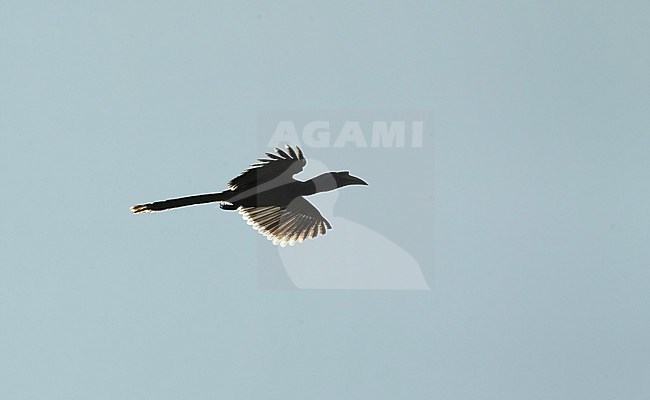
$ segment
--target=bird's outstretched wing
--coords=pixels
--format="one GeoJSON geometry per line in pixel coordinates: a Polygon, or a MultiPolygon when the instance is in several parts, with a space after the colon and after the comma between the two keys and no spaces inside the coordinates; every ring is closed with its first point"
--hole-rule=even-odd
{"type": "Polygon", "coordinates": [[[240,206],[239,211],[243,218],[250,225],[261,234],[273,241],[273,245],[279,245],[284,247],[288,244],[293,245],[297,243],[301,243],[308,238],[315,238],[319,235],[324,235],[327,229],[332,229],[330,224],[311,203],[302,197],[296,197],[288,206],[284,207],[275,206],[255,207],[248,207],[240,206]]]}
{"type": "Polygon", "coordinates": [[[301,172],[306,164],[306,161],[300,148],[297,145],[295,150],[286,144],[286,151],[275,147],[275,153],[265,153],[269,157],[258,159],[257,163],[253,164],[239,175],[228,182],[228,188],[232,190],[241,189],[243,190],[252,188],[269,181],[278,178],[289,180],[295,174],[301,172]]]}

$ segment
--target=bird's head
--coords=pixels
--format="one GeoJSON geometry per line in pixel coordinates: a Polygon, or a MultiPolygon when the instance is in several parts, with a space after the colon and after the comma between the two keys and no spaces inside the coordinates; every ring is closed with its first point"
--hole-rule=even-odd
{"type": "Polygon", "coordinates": [[[330,172],[335,181],[337,187],[341,187],[351,185],[369,185],[365,181],[357,177],[350,175],[349,171],[342,171],[338,172],[330,172]]]}
{"type": "Polygon", "coordinates": [[[342,171],[340,172],[328,172],[320,175],[310,180],[310,182],[314,187],[314,193],[330,191],[344,186],[353,185],[367,185],[367,183],[361,179],[350,175],[348,171],[342,171]]]}

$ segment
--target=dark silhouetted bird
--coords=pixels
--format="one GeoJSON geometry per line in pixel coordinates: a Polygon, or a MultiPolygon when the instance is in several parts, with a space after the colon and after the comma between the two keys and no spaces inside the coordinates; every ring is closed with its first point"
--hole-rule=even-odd
{"type": "Polygon", "coordinates": [[[228,183],[227,190],[217,193],[204,194],[155,202],[131,207],[133,214],[162,211],[174,208],[220,201],[222,210],[238,210],[246,221],[275,244],[284,246],[302,242],[307,238],[314,238],[332,228],[330,224],[311,203],[303,197],[317,193],[329,191],[348,185],[368,185],[361,179],[350,175],[348,171],[325,173],[306,181],[298,181],[292,177],[303,170],[306,161],[300,148],[296,146],[296,150],[287,145],[285,150],[276,148],[274,153],[266,153],[267,158],[262,158],[228,183]]]}

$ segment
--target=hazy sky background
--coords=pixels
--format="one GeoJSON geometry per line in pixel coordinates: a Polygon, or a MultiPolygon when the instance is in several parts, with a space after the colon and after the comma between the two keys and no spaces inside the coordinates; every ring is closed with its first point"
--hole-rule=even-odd
{"type": "MultiPolygon", "coordinates": [[[[0,399],[435,399],[644,399],[650,397],[650,161],[650,51],[650,5],[646,1],[501,2],[493,1],[312,3],[300,1],[249,5],[191,1],[30,2],[0,1],[0,399]],[[428,229],[435,266],[430,292],[260,290],[257,286],[257,234],[237,217],[204,206],[152,216],[130,216],[131,203],[217,189],[259,155],[256,146],[257,118],[264,110],[431,110],[434,116],[435,222],[428,229]]],[[[371,226],[393,199],[377,198],[371,213],[339,215],[371,226]]],[[[347,155],[333,164],[363,165],[347,155]]],[[[357,196],[341,192],[347,205],[357,196]]]]}

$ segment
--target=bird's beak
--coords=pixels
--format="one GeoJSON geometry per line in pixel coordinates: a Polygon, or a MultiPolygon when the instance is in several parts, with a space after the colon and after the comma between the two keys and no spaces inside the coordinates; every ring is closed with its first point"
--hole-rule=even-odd
{"type": "Polygon", "coordinates": [[[349,185],[368,185],[368,183],[363,180],[359,178],[354,176],[348,175],[347,179],[349,185]]]}

